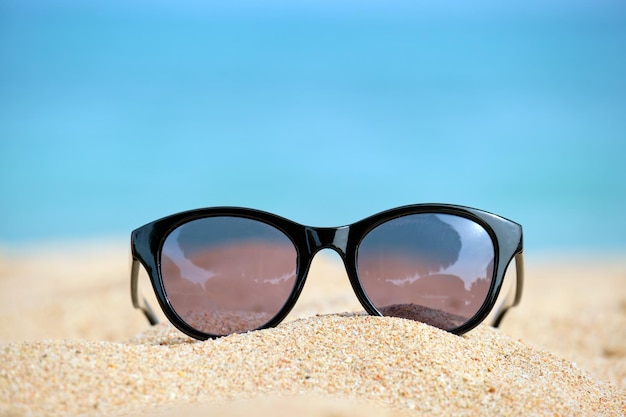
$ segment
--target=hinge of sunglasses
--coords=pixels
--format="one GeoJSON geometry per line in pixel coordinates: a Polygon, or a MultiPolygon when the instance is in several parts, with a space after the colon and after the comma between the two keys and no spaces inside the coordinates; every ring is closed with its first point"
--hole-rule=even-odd
{"type": "Polygon", "coordinates": [[[142,304],[138,306],[144,314],[150,323],[151,325],[155,325],[159,323],[158,317],[157,316],[145,298],[146,297],[142,297],[142,304]]]}
{"type": "Polygon", "coordinates": [[[152,326],[159,323],[158,317],[150,306],[145,297],[141,296],[141,303],[139,300],[139,292],[138,283],[139,267],[140,265],[138,261],[133,257],[131,252],[130,260],[131,278],[131,296],[132,302],[134,307],[140,309],[144,314],[152,326]]]}
{"type": "Polygon", "coordinates": [[[524,261],[523,252],[518,252],[515,256],[516,275],[515,292],[511,298],[510,292],[507,296],[496,312],[491,324],[494,327],[498,328],[502,320],[511,307],[517,306],[520,302],[523,290],[524,270],[524,261]]]}

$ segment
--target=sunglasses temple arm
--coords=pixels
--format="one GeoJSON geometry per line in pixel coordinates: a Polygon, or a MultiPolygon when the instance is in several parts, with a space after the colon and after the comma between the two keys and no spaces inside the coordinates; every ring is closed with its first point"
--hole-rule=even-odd
{"type": "Polygon", "coordinates": [[[507,299],[503,302],[498,311],[497,311],[492,323],[492,326],[498,328],[502,320],[510,308],[518,305],[521,299],[522,294],[523,290],[524,272],[524,261],[523,252],[519,252],[519,253],[515,255],[516,273],[516,281],[515,294],[512,302],[509,302],[509,295],[507,295],[507,299]]]}
{"type": "Polygon", "coordinates": [[[145,298],[146,297],[141,297],[141,301],[139,298],[138,280],[140,263],[135,259],[131,256],[131,295],[132,301],[134,308],[140,309],[144,314],[152,326],[159,323],[157,316],[154,312],[145,298]]]}

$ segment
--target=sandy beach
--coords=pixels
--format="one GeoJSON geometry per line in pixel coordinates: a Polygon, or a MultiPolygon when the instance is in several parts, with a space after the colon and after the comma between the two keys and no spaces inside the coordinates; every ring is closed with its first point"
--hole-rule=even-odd
{"type": "MultiPolygon", "coordinates": [[[[279,327],[202,342],[191,340],[165,322],[151,328],[141,313],[131,307],[126,242],[88,242],[52,243],[26,249],[0,248],[0,416],[250,415],[351,416],[509,415],[532,416],[626,416],[626,261],[617,257],[531,255],[526,255],[526,279],[522,304],[508,315],[499,330],[483,325],[461,337],[409,320],[363,316],[337,256],[316,257],[300,300],[289,318],[279,327]]],[[[156,308],[146,276],[141,277],[143,292],[156,308]]]]}

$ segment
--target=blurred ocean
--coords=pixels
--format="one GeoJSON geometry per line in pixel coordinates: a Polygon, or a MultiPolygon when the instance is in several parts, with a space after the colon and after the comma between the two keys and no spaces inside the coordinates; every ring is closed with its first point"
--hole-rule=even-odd
{"type": "Polygon", "coordinates": [[[486,0],[472,5],[441,3],[306,2],[296,5],[275,0],[261,6],[244,0],[226,5],[198,2],[139,2],[23,1],[11,0],[0,3],[0,245],[11,245],[45,240],[127,236],[134,227],[177,211],[213,205],[243,205],[271,211],[308,225],[339,226],[398,205],[422,202],[447,202],[487,209],[523,224],[527,250],[582,250],[626,252],[626,4],[618,1],[500,3],[486,0]]]}

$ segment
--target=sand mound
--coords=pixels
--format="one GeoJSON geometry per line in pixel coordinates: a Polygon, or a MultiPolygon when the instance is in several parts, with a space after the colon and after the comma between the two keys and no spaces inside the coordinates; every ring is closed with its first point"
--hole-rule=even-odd
{"type": "MultiPolygon", "coordinates": [[[[127,244],[84,244],[77,246],[47,245],[23,251],[0,251],[0,416],[159,416],[180,415],[337,417],[423,415],[626,416],[626,265],[621,257],[527,258],[527,272],[522,305],[512,310],[499,331],[482,325],[461,337],[413,321],[334,313],[361,310],[339,261],[323,257],[314,261],[301,298],[285,322],[276,328],[201,342],[191,340],[165,323],[150,329],[142,314],[130,306],[127,244]]],[[[141,277],[143,292],[156,305],[145,276],[141,277]]]]}
{"type": "MultiPolygon", "coordinates": [[[[402,319],[349,315],[329,315],[294,321],[275,328],[201,342],[187,338],[168,325],[160,325],[124,343],[72,341],[51,341],[9,344],[2,347],[0,353],[0,390],[4,413],[11,415],[94,415],[152,414],[156,411],[184,407],[207,413],[206,406],[223,407],[235,400],[283,398],[281,404],[296,403],[302,398],[321,398],[352,401],[420,415],[620,415],[626,407],[623,391],[594,379],[572,364],[551,354],[531,348],[491,328],[480,327],[462,338],[422,324],[402,319]]],[[[272,407],[267,407],[268,415],[274,415],[272,407]]],[[[368,415],[379,415],[373,407],[368,415]]],[[[240,404],[233,411],[247,407],[240,404]]]]}

